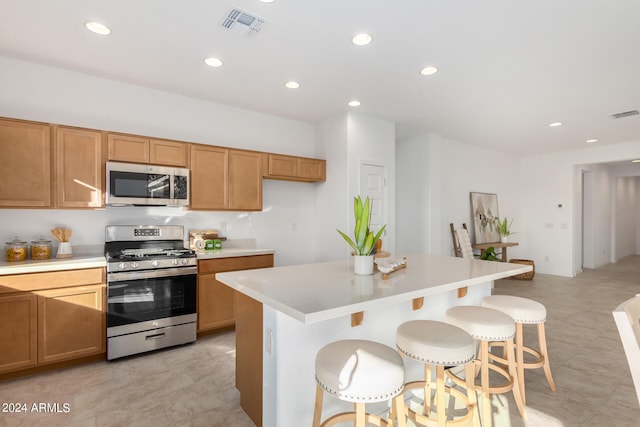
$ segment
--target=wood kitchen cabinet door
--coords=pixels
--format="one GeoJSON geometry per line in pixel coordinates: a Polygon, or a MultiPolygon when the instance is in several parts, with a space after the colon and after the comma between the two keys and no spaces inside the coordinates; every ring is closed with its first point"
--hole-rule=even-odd
{"type": "Polygon", "coordinates": [[[18,295],[0,297],[0,373],[35,366],[37,362],[37,296],[29,293],[23,293],[18,295]]]}
{"type": "Polygon", "coordinates": [[[215,210],[223,210],[228,208],[229,204],[228,181],[228,162],[229,150],[218,147],[196,144],[192,144],[190,149],[191,167],[191,173],[190,182],[191,194],[190,209],[215,210]]]}
{"type": "Polygon", "coordinates": [[[148,138],[136,137],[137,136],[110,133],[108,136],[108,160],[115,161],[138,163],[149,163],[150,157],[150,142],[148,138]]]}
{"type": "Polygon", "coordinates": [[[197,333],[206,332],[235,325],[235,303],[236,291],[216,280],[215,273],[273,267],[274,263],[274,258],[273,254],[198,260],[198,269],[197,333]]]}
{"type": "Polygon", "coordinates": [[[55,132],[56,170],[56,193],[55,206],[62,208],[97,208],[104,207],[104,199],[103,194],[105,177],[103,133],[97,131],[64,127],[57,127],[55,132]]]}
{"type": "Polygon", "coordinates": [[[45,124],[0,119],[0,207],[51,207],[51,154],[50,127],[45,124]]]}
{"type": "Polygon", "coordinates": [[[38,291],[38,363],[42,364],[74,359],[79,357],[102,353],[105,351],[106,339],[106,318],[104,305],[106,285],[95,285],[38,291]]]}
{"type": "Polygon", "coordinates": [[[165,140],[155,140],[150,140],[149,152],[150,163],[154,165],[160,165],[180,167],[188,167],[189,163],[189,148],[187,143],[165,140]]]}
{"type": "Polygon", "coordinates": [[[262,154],[257,152],[229,150],[229,209],[236,210],[262,210],[262,154]]]}
{"type": "Polygon", "coordinates": [[[265,153],[263,155],[263,173],[265,178],[270,179],[310,182],[320,182],[326,180],[326,161],[322,159],[317,159],[266,153],[265,153]]]}

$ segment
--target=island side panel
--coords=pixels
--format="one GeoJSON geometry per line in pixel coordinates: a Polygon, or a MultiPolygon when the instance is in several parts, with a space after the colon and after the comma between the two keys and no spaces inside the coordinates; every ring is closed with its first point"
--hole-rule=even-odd
{"type": "Polygon", "coordinates": [[[243,294],[236,292],[235,299],[236,360],[236,387],[240,393],[240,404],[242,408],[258,427],[263,425],[262,415],[263,411],[262,403],[263,379],[263,304],[243,294]]]}
{"type": "MultiPolygon", "coordinates": [[[[391,304],[383,309],[365,311],[363,325],[351,327],[351,316],[345,316],[310,324],[305,324],[267,306],[263,307],[264,344],[263,351],[263,424],[269,426],[288,427],[294,425],[311,425],[313,413],[315,392],[315,381],[314,374],[316,353],[325,344],[342,339],[367,339],[384,343],[395,348],[395,336],[397,327],[405,321],[417,319],[443,320],[447,308],[458,305],[479,305],[483,297],[490,294],[492,282],[470,286],[467,296],[459,299],[455,290],[425,297],[424,306],[418,310],[412,310],[412,301],[391,304]]],[[[346,410],[351,410],[351,406],[327,396],[324,403],[324,415],[346,410]]],[[[422,367],[409,361],[405,361],[408,379],[418,379],[423,373],[422,367]]]]}

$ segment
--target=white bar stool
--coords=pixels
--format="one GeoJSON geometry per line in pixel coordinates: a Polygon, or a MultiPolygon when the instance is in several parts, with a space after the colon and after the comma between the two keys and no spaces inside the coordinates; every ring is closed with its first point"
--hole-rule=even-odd
{"type": "Polygon", "coordinates": [[[380,343],[364,340],[341,340],[326,345],[318,351],[315,362],[316,394],[313,423],[313,427],[327,426],[346,421],[355,421],[355,427],[365,427],[366,422],[379,426],[393,426],[393,418],[396,418],[397,426],[406,427],[404,403],[402,391],[404,387],[404,367],[402,357],[392,348],[380,343]],[[354,411],[341,413],[331,416],[321,423],[323,396],[324,391],[343,401],[354,403],[354,411]],[[387,401],[392,399],[392,408],[388,419],[365,412],[365,404],[387,401]]]}
{"type": "Polygon", "coordinates": [[[483,298],[482,306],[498,310],[508,315],[513,318],[516,324],[515,352],[516,352],[517,373],[523,401],[526,405],[524,369],[532,369],[543,368],[549,386],[552,391],[556,393],[556,387],[552,377],[548,355],[545,330],[546,312],[546,307],[542,304],[536,301],[529,299],[515,296],[503,295],[494,295],[483,298]],[[537,324],[538,339],[540,351],[524,345],[523,324],[537,324]],[[525,362],[524,355],[525,352],[533,355],[534,361],[525,362]]]}
{"type": "Polygon", "coordinates": [[[517,377],[514,343],[516,328],[514,320],[509,316],[500,311],[485,307],[475,306],[456,306],[447,310],[445,317],[446,321],[465,330],[480,344],[476,354],[476,362],[479,366],[480,374],[480,383],[475,389],[482,392],[482,420],[483,426],[492,426],[492,407],[490,394],[500,394],[512,391],[516,404],[521,416],[525,419],[525,410],[521,395],[517,377]],[[505,347],[504,360],[507,366],[506,370],[501,366],[490,362],[494,359],[488,349],[491,342],[504,342],[505,347]],[[494,385],[496,381],[490,383],[489,370],[505,378],[506,383],[494,385]]]}
{"type": "Polygon", "coordinates": [[[439,427],[468,426],[472,418],[474,427],[480,426],[476,394],[474,383],[475,371],[474,362],[474,342],[472,336],[460,328],[447,323],[429,320],[416,320],[403,323],[397,328],[396,341],[398,349],[403,355],[423,363],[425,367],[425,373],[424,380],[405,383],[405,392],[412,389],[421,387],[424,391],[423,413],[419,413],[407,407],[407,413],[412,420],[424,425],[435,425],[439,427]],[[455,388],[446,386],[445,379],[454,375],[451,371],[444,368],[464,365],[466,382],[466,388],[465,393],[455,388]],[[466,408],[466,413],[460,417],[453,413],[447,414],[446,394],[461,401],[466,408]],[[435,410],[431,405],[431,391],[435,389],[435,410]],[[434,384],[432,377],[432,367],[436,368],[436,380],[434,384]]]}

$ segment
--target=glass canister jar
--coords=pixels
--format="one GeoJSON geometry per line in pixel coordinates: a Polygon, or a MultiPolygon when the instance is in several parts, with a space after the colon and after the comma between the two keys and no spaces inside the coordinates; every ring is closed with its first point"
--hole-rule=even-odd
{"type": "Polygon", "coordinates": [[[52,245],[51,240],[48,240],[41,236],[39,239],[31,242],[31,259],[35,260],[51,259],[52,245]]]}
{"type": "Polygon", "coordinates": [[[23,241],[16,237],[12,240],[5,243],[5,251],[6,261],[12,262],[17,261],[21,261],[26,260],[27,256],[27,242],[23,241]]]}

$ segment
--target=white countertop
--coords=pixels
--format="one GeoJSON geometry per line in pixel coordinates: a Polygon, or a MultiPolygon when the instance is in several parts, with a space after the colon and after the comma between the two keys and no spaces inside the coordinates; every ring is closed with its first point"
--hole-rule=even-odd
{"type": "Polygon", "coordinates": [[[79,269],[102,267],[106,267],[106,261],[102,245],[86,249],[73,247],[73,258],[56,259],[54,254],[51,259],[45,260],[29,260],[14,262],[0,261],[0,275],[6,275],[32,273],[52,271],[57,271],[79,269]]]}
{"type": "Polygon", "coordinates": [[[307,324],[335,318],[392,304],[491,281],[531,271],[533,266],[527,265],[475,260],[444,256],[407,254],[407,267],[390,274],[387,280],[383,280],[379,271],[371,276],[358,276],[353,273],[353,260],[291,266],[233,272],[217,273],[216,279],[236,290],[258,301],[307,324]]]}
{"type": "Polygon", "coordinates": [[[241,248],[223,248],[222,249],[209,251],[197,252],[197,256],[198,260],[215,259],[222,258],[237,257],[250,256],[271,254],[275,254],[276,250],[272,249],[241,248]]]}

